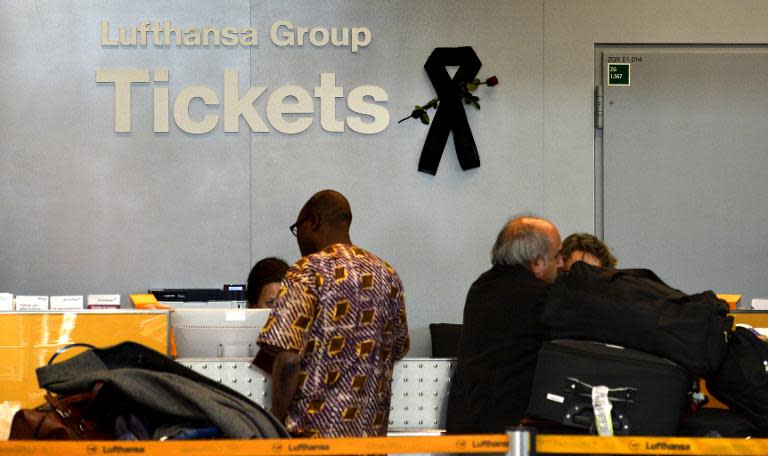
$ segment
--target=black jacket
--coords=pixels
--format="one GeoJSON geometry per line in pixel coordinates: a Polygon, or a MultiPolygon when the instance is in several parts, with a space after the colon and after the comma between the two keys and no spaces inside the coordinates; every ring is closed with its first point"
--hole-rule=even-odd
{"type": "Polygon", "coordinates": [[[507,426],[519,424],[527,408],[538,352],[547,333],[540,321],[540,316],[549,287],[547,283],[537,278],[526,268],[520,265],[494,265],[474,282],[467,295],[457,365],[449,396],[447,414],[447,429],[449,433],[503,433],[507,426]]]}

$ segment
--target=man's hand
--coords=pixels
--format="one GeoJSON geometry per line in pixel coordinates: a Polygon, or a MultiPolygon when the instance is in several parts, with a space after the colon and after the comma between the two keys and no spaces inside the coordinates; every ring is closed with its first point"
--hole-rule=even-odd
{"type": "Polygon", "coordinates": [[[292,401],[298,386],[298,382],[300,370],[300,358],[299,354],[293,351],[285,350],[277,353],[275,359],[272,370],[272,404],[271,413],[283,423],[287,415],[289,406],[292,401]]]}

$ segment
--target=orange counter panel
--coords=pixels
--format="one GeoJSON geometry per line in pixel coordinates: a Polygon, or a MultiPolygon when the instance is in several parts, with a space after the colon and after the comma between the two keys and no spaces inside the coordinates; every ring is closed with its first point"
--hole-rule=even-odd
{"type": "MultiPolygon", "coordinates": [[[[88,343],[98,347],[104,347],[131,340],[168,355],[169,339],[169,311],[99,311],[91,310],[79,312],[0,312],[0,401],[18,401],[25,407],[35,407],[44,401],[35,373],[35,368],[45,365],[59,347],[73,343],[88,343]]],[[[83,349],[71,349],[57,358],[57,362],[79,353],[83,349]]]]}

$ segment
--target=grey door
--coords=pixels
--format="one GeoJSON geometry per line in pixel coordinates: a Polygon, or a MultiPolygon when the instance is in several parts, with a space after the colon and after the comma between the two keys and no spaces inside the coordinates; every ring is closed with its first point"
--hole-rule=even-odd
{"type": "Polygon", "coordinates": [[[602,129],[596,133],[597,185],[596,226],[618,257],[620,267],[645,267],[653,270],[672,286],[691,292],[711,289],[719,293],[740,293],[744,295],[741,307],[747,307],[753,297],[768,297],[768,48],[690,48],[686,49],[634,47],[621,49],[598,48],[596,59],[599,63],[598,84],[602,86],[602,129]],[[608,85],[610,80],[618,84],[626,84],[625,67],[613,67],[614,80],[609,79],[609,65],[629,63],[629,85],[608,85]]]}

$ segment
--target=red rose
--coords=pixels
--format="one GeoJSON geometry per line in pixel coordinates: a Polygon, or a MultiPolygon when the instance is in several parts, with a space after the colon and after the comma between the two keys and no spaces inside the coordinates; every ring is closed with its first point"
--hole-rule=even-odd
{"type": "Polygon", "coordinates": [[[489,86],[496,86],[498,83],[498,78],[495,76],[491,76],[486,80],[486,84],[489,86]]]}

